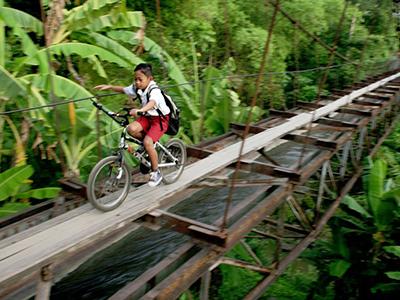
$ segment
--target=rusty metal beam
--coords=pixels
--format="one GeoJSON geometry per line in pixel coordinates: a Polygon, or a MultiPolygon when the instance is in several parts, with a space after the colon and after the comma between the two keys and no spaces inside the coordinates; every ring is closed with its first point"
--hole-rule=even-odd
{"type": "Polygon", "coordinates": [[[384,106],[388,103],[386,102],[378,102],[374,101],[371,99],[365,98],[361,98],[363,99],[355,99],[351,102],[362,105],[371,105],[383,107],[384,106]]]}
{"type": "Polygon", "coordinates": [[[243,268],[260,273],[266,274],[270,274],[272,271],[271,269],[258,266],[258,265],[251,264],[247,262],[235,259],[224,257],[220,259],[219,259],[218,263],[220,264],[224,264],[238,267],[243,268]]]}
{"type": "Polygon", "coordinates": [[[269,115],[275,117],[287,118],[291,118],[297,115],[298,115],[298,113],[286,111],[283,111],[272,109],[269,110],[269,115]]]}
{"type": "Polygon", "coordinates": [[[266,163],[259,162],[253,161],[249,161],[243,160],[241,164],[240,169],[248,171],[267,175],[282,178],[287,178],[291,181],[296,182],[300,181],[301,174],[294,170],[266,163]]]}
{"type": "MultiPolygon", "coordinates": [[[[238,131],[240,132],[245,130],[246,126],[245,124],[231,123],[230,122],[229,126],[231,130],[238,131]]],[[[249,133],[254,134],[256,134],[266,130],[268,128],[263,128],[258,126],[250,125],[249,126],[249,133]]]]}
{"type": "Polygon", "coordinates": [[[369,117],[373,115],[372,112],[372,111],[363,110],[351,108],[345,107],[341,107],[343,108],[338,109],[338,112],[347,114],[351,114],[360,116],[369,117]]]}
{"type": "Polygon", "coordinates": [[[367,93],[362,96],[369,98],[376,99],[384,101],[386,101],[390,100],[394,97],[392,96],[379,94],[371,92],[369,93],[367,93]]]}
{"type": "Polygon", "coordinates": [[[146,215],[142,217],[142,220],[155,224],[164,226],[164,227],[172,229],[178,232],[186,234],[195,238],[203,241],[221,246],[225,245],[226,237],[227,239],[226,233],[220,231],[219,227],[207,224],[185,217],[165,211],[160,209],[157,209],[150,212],[146,215]]]}
{"type": "Polygon", "coordinates": [[[336,150],[338,147],[338,145],[335,141],[317,138],[312,137],[303,135],[293,134],[287,134],[282,137],[282,139],[283,139],[305,144],[310,145],[314,145],[323,148],[332,150],[336,150]]]}
{"type": "Polygon", "coordinates": [[[358,128],[359,125],[358,124],[344,121],[337,120],[329,118],[321,118],[313,122],[315,122],[316,123],[326,125],[338,127],[349,128],[349,130],[356,128],[358,128]]]}
{"type": "Polygon", "coordinates": [[[324,105],[320,103],[312,102],[297,101],[296,103],[296,107],[297,106],[301,108],[310,109],[316,109],[324,106],[324,105]]]}
{"type": "MultiPolygon", "coordinates": [[[[234,186],[237,187],[261,186],[272,185],[281,185],[287,183],[287,180],[283,178],[272,178],[268,179],[252,179],[248,180],[244,179],[238,179],[233,181],[234,186]]],[[[216,179],[212,182],[205,180],[191,185],[190,188],[225,188],[227,185],[232,183],[232,180],[228,179],[218,180],[216,179]]]]}
{"type": "Polygon", "coordinates": [[[193,157],[201,159],[205,158],[214,153],[213,151],[208,150],[194,146],[186,146],[187,155],[190,157],[193,157]]]}

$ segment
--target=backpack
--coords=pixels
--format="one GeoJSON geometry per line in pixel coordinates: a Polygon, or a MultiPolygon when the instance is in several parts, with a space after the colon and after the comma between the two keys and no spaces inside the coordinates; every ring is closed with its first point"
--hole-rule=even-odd
{"type": "MultiPolygon", "coordinates": [[[[164,91],[160,88],[158,86],[154,86],[149,89],[149,90],[147,94],[147,101],[149,101],[151,91],[157,88],[160,89],[162,95],[164,99],[166,104],[169,108],[170,112],[167,131],[165,133],[171,136],[173,136],[177,134],[179,130],[180,122],[180,111],[176,105],[173,101],[170,96],[166,95],[164,91]]],[[[160,126],[163,131],[163,127],[161,122],[161,118],[166,118],[164,114],[161,112],[159,108],[155,108],[158,113],[160,117],[160,126]]]]}

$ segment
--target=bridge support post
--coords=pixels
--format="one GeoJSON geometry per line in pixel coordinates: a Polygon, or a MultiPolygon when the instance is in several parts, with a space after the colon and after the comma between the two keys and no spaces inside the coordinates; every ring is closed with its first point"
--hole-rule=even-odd
{"type": "Polygon", "coordinates": [[[35,298],[35,300],[45,300],[50,299],[50,292],[52,284],[53,278],[53,268],[51,264],[43,267],[42,268],[40,272],[40,276],[39,281],[37,285],[37,290],[35,298]]]}
{"type": "Polygon", "coordinates": [[[367,128],[365,127],[363,127],[360,131],[359,139],[358,144],[358,150],[356,156],[356,158],[357,162],[361,160],[364,148],[364,141],[366,140],[367,132],[367,128]]]}
{"type": "Polygon", "coordinates": [[[343,149],[341,160],[340,169],[339,174],[340,172],[340,179],[343,181],[346,173],[347,162],[351,146],[351,141],[350,141],[346,143],[343,149]]]}
{"type": "Polygon", "coordinates": [[[209,290],[211,278],[211,271],[209,270],[207,270],[203,275],[201,278],[200,298],[200,300],[208,300],[209,298],[209,290]]]}

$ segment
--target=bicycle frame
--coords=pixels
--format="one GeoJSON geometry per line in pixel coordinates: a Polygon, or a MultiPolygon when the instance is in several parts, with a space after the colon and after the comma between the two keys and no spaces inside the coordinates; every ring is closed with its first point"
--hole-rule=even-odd
{"type": "MultiPolygon", "coordinates": [[[[104,112],[111,118],[123,127],[124,127],[120,138],[118,155],[122,162],[123,158],[122,151],[128,148],[126,141],[129,141],[143,147],[143,142],[137,138],[133,137],[127,132],[127,128],[129,124],[128,115],[129,114],[121,115],[113,112],[106,109],[100,104],[93,100],[92,99],[92,103],[95,107],[104,112]]],[[[161,143],[157,141],[153,144],[155,149],[161,149],[173,161],[169,163],[160,163],[159,168],[175,166],[178,160],[178,159],[173,156],[168,149],[164,147],[161,143]]],[[[140,153],[136,151],[134,154],[138,159],[145,160],[150,167],[150,161],[140,153]]]]}

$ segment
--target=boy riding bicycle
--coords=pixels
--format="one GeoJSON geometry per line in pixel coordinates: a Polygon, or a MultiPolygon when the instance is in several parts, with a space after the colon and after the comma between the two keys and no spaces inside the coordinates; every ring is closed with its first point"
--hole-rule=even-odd
{"type": "Polygon", "coordinates": [[[147,152],[150,159],[152,170],[148,184],[152,187],[157,186],[162,181],[162,176],[158,168],[158,156],[157,152],[154,148],[154,143],[158,141],[168,128],[170,110],[165,101],[160,89],[153,89],[154,86],[157,86],[153,78],[151,64],[141,63],[134,70],[134,83],[127,87],[108,85],[98,85],[94,89],[103,90],[110,90],[121,93],[124,93],[134,98],[140,98],[141,102],[141,109],[132,109],[129,114],[137,119],[128,125],[128,133],[132,136],[143,141],[144,148],[147,152]],[[161,118],[157,110],[159,110],[165,117],[161,118]],[[146,114],[138,116],[142,113],[146,114]]]}

